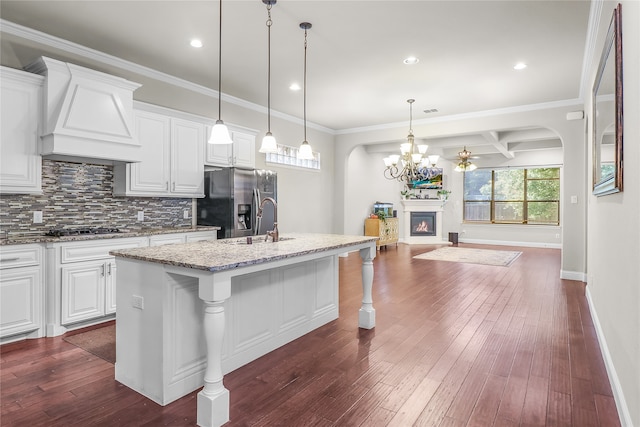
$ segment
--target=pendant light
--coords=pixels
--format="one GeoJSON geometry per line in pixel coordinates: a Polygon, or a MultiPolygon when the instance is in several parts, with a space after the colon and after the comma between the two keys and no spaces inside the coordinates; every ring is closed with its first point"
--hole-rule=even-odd
{"type": "Polygon", "coordinates": [[[313,24],[306,22],[300,23],[300,28],[304,30],[304,62],[303,85],[303,108],[304,130],[304,139],[300,147],[299,146],[298,157],[299,159],[308,160],[313,160],[313,154],[312,149],[307,139],[306,109],[306,91],[307,69],[307,30],[311,28],[313,24]]]}
{"type": "Polygon", "coordinates": [[[272,135],[270,126],[271,124],[271,116],[270,114],[271,106],[271,31],[272,22],[271,15],[271,9],[277,0],[262,0],[267,7],[268,17],[266,24],[268,31],[268,98],[267,107],[268,128],[266,134],[263,139],[259,152],[262,153],[278,153],[277,145],[275,137],[272,135]]]}
{"type": "Polygon", "coordinates": [[[218,73],[218,87],[219,91],[218,100],[218,119],[212,129],[208,143],[213,144],[232,144],[233,142],[231,138],[227,127],[221,119],[221,95],[222,93],[221,88],[222,50],[222,0],[219,0],[219,50],[218,73]]]}

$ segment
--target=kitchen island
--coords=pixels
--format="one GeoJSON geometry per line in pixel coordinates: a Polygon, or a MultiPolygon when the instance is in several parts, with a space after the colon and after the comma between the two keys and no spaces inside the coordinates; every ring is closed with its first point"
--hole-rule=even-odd
{"type": "Polygon", "coordinates": [[[223,386],[223,375],[337,318],[338,314],[338,255],[358,250],[362,259],[362,277],[363,297],[358,319],[359,327],[369,329],[375,327],[375,312],[372,301],[373,261],[376,254],[376,237],[315,234],[286,234],[277,242],[264,242],[264,236],[254,237],[252,244],[247,244],[246,238],[209,241],[113,251],[118,271],[116,329],[116,380],[160,404],[165,405],[203,386],[197,397],[197,421],[199,426],[220,426],[229,420],[229,392],[223,386]]]}

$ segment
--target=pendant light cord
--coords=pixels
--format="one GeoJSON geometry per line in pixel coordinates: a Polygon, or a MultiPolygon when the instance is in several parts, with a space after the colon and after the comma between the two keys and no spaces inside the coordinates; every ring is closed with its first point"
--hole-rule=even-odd
{"type": "Polygon", "coordinates": [[[307,142],[307,126],[306,121],[307,123],[306,112],[306,97],[307,65],[307,28],[305,28],[304,45],[304,59],[303,82],[303,110],[304,132],[304,141],[307,142]]]}
{"type": "Polygon", "coordinates": [[[218,105],[219,114],[218,121],[221,121],[221,77],[222,55],[222,0],[220,0],[219,3],[219,46],[218,81],[218,86],[219,90],[218,105]]]}
{"type": "Polygon", "coordinates": [[[267,6],[268,16],[266,23],[268,30],[268,132],[270,133],[271,118],[270,114],[271,104],[271,28],[272,24],[271,11],[272,5],[270,2],[267,6]]]}

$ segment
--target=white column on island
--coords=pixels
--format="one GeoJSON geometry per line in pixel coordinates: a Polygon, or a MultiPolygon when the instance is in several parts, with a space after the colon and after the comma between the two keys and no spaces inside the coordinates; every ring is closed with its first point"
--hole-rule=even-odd
{"type": "Polygon", "coordinates": [[[374,275],[373,260],[376,255],[376,246],[371,246],[366,248],[360,249],[360,255],[362,259],[362,278],[363,294],[362,305],[359,311],[359,328],[370,329],[375,328],[375,309],[373,308],[372,289],[374,275]]]}
{"type": "Polygon", "coordinates": [[[224,386],[223,381],[222,360],[223,342],[225,327],[224,301],[231,296],[231,275],[222,273],[221,277],[209,276],[206,284],[200,278],[199,295],[204,301],[204,331],[207,353],[207,363],[204,380],[204,388],[197,394],[197,425],[203,427],[216,427],[225,424],[229,419],[229,392],[224,386]],[[214,282],[212,287],[210,281],[214,282]]]}

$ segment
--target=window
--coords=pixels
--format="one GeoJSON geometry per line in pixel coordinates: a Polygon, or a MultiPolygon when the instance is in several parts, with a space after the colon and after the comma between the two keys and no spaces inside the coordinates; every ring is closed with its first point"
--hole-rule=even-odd
{"type": "Polygon", "coordinates": [[[313,152],[314,159],[310,160],[298,159],[298,149],[294,147],[278,144],[277,143],[278,153],[267,153],[265,159],[266,162],[292,166],[310,169],[320,170],[320,153],[316,152],[313,152]]]}
{"type": "Polygon", "coordinates": [[[494,170],[480,169],[470,172],[465,172],[464,179],[464,221],[469,222],[559,225],[560,173],[560,168],[539,168],[521,169],[512,168],[494,170]]]}

